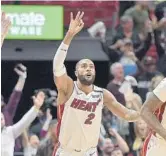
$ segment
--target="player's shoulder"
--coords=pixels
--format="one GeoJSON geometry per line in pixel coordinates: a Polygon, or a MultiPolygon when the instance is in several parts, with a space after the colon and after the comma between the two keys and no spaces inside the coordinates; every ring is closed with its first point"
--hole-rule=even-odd
{"type": "Polygon", "coordinates": [[[99,87],[95,85],[94,86],[94,90],[92,91],[96,92],[103,93],[103,88],[99,87]]]}
{"type": "Polygon", "coordinates": [[[166,102],[166,95],[165,97],[166,89],[166,78],[164,78],[159,84],[153,91],[153,92],[162,102],[166,102]]]}
{"type": "Polygon", "coordinates": [[[166,88],[166,78],[164,78],[158,85],[156,88],[157,89],[158,88],[162,88],[160,87],[165,88],[166,88]]]}

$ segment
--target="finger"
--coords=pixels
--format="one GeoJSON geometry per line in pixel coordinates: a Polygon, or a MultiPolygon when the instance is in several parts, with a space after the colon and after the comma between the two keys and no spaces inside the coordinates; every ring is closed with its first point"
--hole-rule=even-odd
{"type": "Polygon", "coordinates": [[[7,19],[7,23],[8,27],[11,26],[11,21],[9,17],[7,17],[6,21],[7,19]]]}
{"type": "Polygon", "coordinates": [[[73,18],[73,12],[71,12],[70,15],[70,19],[72,22],[73,18]]]}
{"type": "Polygon", "coordinates": [[[26,71],[27,68],[22,64],[21,63],[17,65],[24,71],[26,71]]]}
{"type": "Polygon", "coordinates": [[[14,71],[19,75],[22,73],[19,69],[15,68],[14,67],[14,71]]]}
{"type": "Polygon", "coordinates": [[[81,30],[84,26],[84,22],[82,20],[79,26],[79,30],[81,30]]]}
{"type": "Polygon", "coordinates": [[[47,114],[50,114],[50,110],[51,109],[47,108],[47,114]]]}
{"type": "Polygon", "coordinates": [[[83,11],[79,17],[80,21],[83,17],[84,15],[84,13],[83,11]]]}
{"type": "Polygon", "coordinates": [[[2,20],[1,18],[2,21],[5,20],[5,14],[6,16],[5,12],[2,12],[1,16],[2,20]]]}
{"type": "Polygon", "coordinates": [[[32,96],[33,103],[34,101],[35,103],[35,98],[36,100],[35,96],[32,96]]]}
{"type": "Polygon", "coordinates": [[[79,20],[80,12],[81,11],[79,11],[76,16],[75,20],[79,20]]]}

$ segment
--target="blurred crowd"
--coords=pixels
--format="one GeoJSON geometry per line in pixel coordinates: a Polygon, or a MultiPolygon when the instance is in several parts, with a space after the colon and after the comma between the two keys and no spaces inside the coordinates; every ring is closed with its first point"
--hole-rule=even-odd
{"type": "MultiPolygon", "coordinates": [[[[90,36],[90,37],[100,41],[103,52],[108,55],[110,62],[110,80],[108,83],[107,88],[116,98],[120,103],[129,108],[136,110],[140,109],[149,92],[153,90],[166,75],[166,2],[136,1],[131,4],[123,10],[116,9],[119,15],[115,29],[111,36],[108,36],[107,29],[108,29],[104,21],[98,21],[89,27],[87,30],[90,36]]],[[[100,156],[141,156],[141,150],[149,129],[146,123],[141,119],[134,123],[129,123],[115,116],[105,108],[103,110],[103,115],[100,138],[99,137],[98,151],[100,156]]],[[[23,152],[25,156],[52,156],[53,150],[57,143],[57,138],[55,130],[57,120],[52,117],[52,108],[56,107],[57,91],[45,88],[43,89],[34,90],[34,97],[41,91],[43,91],[45,95],[45,99],[37,117],[37,121],[24,130],[23,134],[16,140],[15,152],[23,152]]],[[[7,103],[5,101],[1,94],[1,107],[5,120],[6,126],[13,125],[13,119],[20,100],[23,88],[26,81],[27,74],[27,70],[25,66],[19,63],[14,69],[19,77],[14,89],[7,103]]]]}

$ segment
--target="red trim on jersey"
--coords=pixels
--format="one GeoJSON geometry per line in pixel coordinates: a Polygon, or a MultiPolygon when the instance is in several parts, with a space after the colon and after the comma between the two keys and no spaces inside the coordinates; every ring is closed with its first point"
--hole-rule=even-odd
{"type": "Polygon", "coordinates": [[[162,121],[164,112],[165,111],[166,103],[164,103],[160,108],[157,116],[160,122],[162,121]]]}
{"type": "Polygon", "coordinates": [[[146,156],[148,144],[152,135],[151,131],[145,140],[144,143],[142,150],[142,152],[141,156],[146,156]]]}
{"type": "MultiPolygon", "coordinates": [[[[59,140],[60,129],[61,125],[62,118],[64,110],[65,104],[60,104],[62,105],[58,105],[57,108],[57,117],[58,121],[55,132],[58,140],[59,140]]],[[[54,147],[53,155],[51,156],[55,156],[57,150],[60,144],[59,142],[57,145],[57,146],[54,147]]]]}
{"type": "MultiPolygon", "coordinates": [[[[166,107],[166,103],[164,103],[161,107],[154,112],[154,116],[155,114],[157,118],[161,123],[162,121],[164,112],[166,107]]],[[[152,135],[152,134],[155,135],[155,133],[153,131],[152,129],[145,141],[143,146],[142,155],[140,156],[146,156],[147,148],[149,142],[152,135]]]]}

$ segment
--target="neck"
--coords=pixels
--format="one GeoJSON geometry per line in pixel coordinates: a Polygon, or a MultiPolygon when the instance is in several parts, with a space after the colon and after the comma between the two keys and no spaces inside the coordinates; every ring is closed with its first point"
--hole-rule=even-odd
{"type": "Polygon", "coordinates": [[[114,78],[113,81],[115,83],[122,83],[124,79],[125,78],[119,78],[121,77],[117,78],[114,78]]]}
{"type": "Polygon", "coordinates": [[[91,92],[92,92],[93,88],[93,85],[89,85],[89,86],[81,84],[79,80],[77,80],[77,84],[79,89],[85,93],[87,94],[91,92]]]}
{"type": "Polygon", "coordinates": [[[110,156],[110,154],[103,153],[105,154],[102,156],[110,156]]]}

